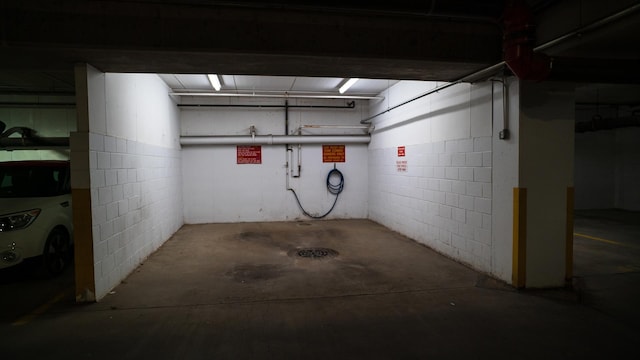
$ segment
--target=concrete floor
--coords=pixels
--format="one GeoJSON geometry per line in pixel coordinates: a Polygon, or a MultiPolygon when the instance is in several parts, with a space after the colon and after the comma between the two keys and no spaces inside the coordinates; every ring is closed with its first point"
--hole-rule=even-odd
{"type": "MultiPolygon", "coordinates": [[[[453,358],[476,359],[532,359],[615,358],[635,351],[640,332],[639,288],[640,282],[640,223],[637,213],[631,213],[629,222],[620,222],[620,213],[607,220],[602,214],[577,213],[575,247],[576,288],[572,290],[518,291],[467,268],[369,220],[347,220],[307,222],[186,225],[99,304],[75,305],[65,296],[26,313],[14,312],[0,322],[0,341],[3,358],[41,358],[45,350],[47,358],[133,359],[146,358],[179,359],[398,359],[453,358]],[[319,259],[298,257],[296,250],[309,247],[331,248],[339,253],[335,256],[319,259]]],[[[3,298],[23,283],[0,282],[3,298]]]]}
{"type": "Polygon", "coordinates": [[[640,302],[640,212],[633,212],[617,210],[591,210],[587,211],[576,211],[574,231],[574,268],[575,284],[581,295],[581,304],[591,307],[636,329],[640,329],[640,310],[638,306],[640,302]]]}

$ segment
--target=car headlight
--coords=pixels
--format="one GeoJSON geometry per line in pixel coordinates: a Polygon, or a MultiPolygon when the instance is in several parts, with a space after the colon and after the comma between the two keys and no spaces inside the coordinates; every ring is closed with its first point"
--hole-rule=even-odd
{"type": "Polygon", "coordinates": [[[4,215],[0,215],[0,232],[4,232],[9,231],[22,229],[28,227],[36,218],[40,213],[42,209],[33,209],[31,210],[15,213],[4,215]]]}

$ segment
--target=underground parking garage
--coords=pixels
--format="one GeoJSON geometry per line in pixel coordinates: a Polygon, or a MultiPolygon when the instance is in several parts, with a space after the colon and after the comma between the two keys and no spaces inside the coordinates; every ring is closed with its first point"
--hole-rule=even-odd
{"type": "MultiPolygon", "coordinates": [[[[34,336],[51,346],[53,357],[82,356],[232,357],[236,358],[317,357],[356,358],[362,355],[389,359],[399,353],[458,357],[509,352],[517,357],[527,357],[516,343],[526,338],[546,344],[533,351],[538,357],[568,350],[579,357],[602,351],[613,354],[628,351],[634,335],[590,307],[576,306],[578,294],[568,291],[521,294],[489,270],[498,259],[462,247],[489,242],[488,255],[493,256],[500,211],[508,212],[503,221],[513,226],[517,205],[511,184],[506,205],[495,205],[506,176],[497,177],[497,171],[509,172],[504,159],[525,121],[516,112],[508,117],[509,140],[493,136],[506,128],[503,116],[503,83],[459,84],[389,111],[385,111],[436,88],[439,84],[415,81],[384,81],[385,88],[369,100],[249,97],[184,96],[171,83],[183,75],[103,73],[88,65],[76,70],[86,74],[88,93],[86,107],[78,100],[78,109],[90,109],[87,124],[78,110],[78,131],[71,132],[76,258],[76,301],[98,301],[80,309],[58,301],[41,314],[30,312],[7,325],[11,348],[29,358],[37,355],[30,345],[34,336]],[[61,326],[83,329],[72,341],[53,329],[61,326]],[[504,340],[493,343],[477,333],[499,332],[504,340]],[[361,120],[380,114],[374,128],[361,120]],[[112,342],[107,350],[96,344],[97,338],[112,342]],[[102,129],[100,133],[81,134],[86,127],[102,129]],[[456,346],[454,332],[464,339],[466,346],[456,346]],[[91,225],[82,236],[82,215],[91,225]],[[329,187],[342,184],[340,193],[332,193],[329,187]],[[336,168],[342,176],[328,176],[336,168]],[[79,145],[88,147],[88,151],[76,151],[79,145]],[[320,349],[308,356],[308,348],[320,349]]],[[[545,120],[546,127],[556,124],[569,137],[573,135],[573,118],[545,120]]],[[[567,196],[565,182],[556,191],[558,212],[566,214],[567,196]]],[[[579,243],[582,259],[593,259],[593,248],[579,243]]],[[[553,143],[569,153],[566,138],[553,137],[553,143]]],[[[508,94],[518,94],[517,79],[508,79],[508,94]]],[[[573,102],[559,101],[559,109],[572,114],[573,102]]],[[[554,224],[563,231],[555,238],[566,244],[565,224],[554,224]]],[[[558,275],[563,287],[566,265],[560,261],[558,275]]],[[[507,270],[514,267],[510,254],[503,254],[507,270]]],[[[552,91],[569,97],[572,92],[554,86],[552,91]]],[[[206,75],[191,76],[210,88],[206,75]]],[[[638,259],[631,249],[626,265],[638,259]]],[[[515,239],[510,227],[505,242],[515,239]]],[[[533,194],[533,178],[525,194],[533,194]]],[[[536,97],[546,93],[536,88],[536,97]]]]}
{"type": "Polygon", "coordinates": [[[546,257],[528,259],[527,285],[531,287],[562,287],[565,282],[567,207],[572,174],[573,126],[573,93],[557,84],[532,85],[511,81],[456,85],[416,100],[394,111],[386,110],[436,88],[438,83],[403,81],[385,89],[365,107],[363,100],[295,98],[295,92],[282,98],[242,97],[223,99],[171,90],[157,74],[104,74],[89,66],[78,68],[77,79],[86,78],[88,117],[79,112],[79,127],[90,131],[71,133],[71,156],[74,175],[85,175],[73,183],[87,185],[87,190],[74,186],[74,211],[86,219],[75,224],[93,224],[82,234],[76,226],[77,254],[84,254],[83,240],[92,248],[93,257],[78,259],[78,282],[85,273],[95,276],[78,288],[80,299],[100,300],[184,224],[227,222],[296,221],[317,217],[328,219],[370,219],[406,235],[450,257],[510,283],[512,275],[513,188],[522,199],[529,191],[528,213],[541,216],[527,218],[531,231],[544,231],[543,240],[529,244],[530,253],[545,253],[546,257]],[[529,126],[527,134],[549,132],[518,143],[519,126],[529,126]],[[526,111],[525,95],[534,103],[545,101],[544,111],[526,111]],[[552,158],[544,163],[523,162],[513,155],[552,158]],[[530,183],[526,190],[515,182],[517,172],[530,183]],[[508,130],[512,135],[504,140],[493,134],[508,130]],[[75,151],[76,144],[89,145],[89,151],[75,151]],[[377,115],[374,126],[365,118],[377,115]],[[513,113],[502,116],[504,108],[513,113]],[[546,226],[535,226],[536,219],[546,226]]]}
{"type": "MultiPolygon", "coordinates": [[[[380,70],[373,61],[370,70],[331,70],[340,77],[326,77],[327,69],[300,70],[292,56],[290,72],[314,77],[226,75],[235,72],[203,66],[187,74],[169,66],[152,72],[88,60],[74,68],[74,85],[77,120],[69,127],[75,242],[75,301],[95,303],[93,310],[141,310],[185,306],[180,312],[163,314],[169,323],[203,305],[210,316],[229,309],[230,317],[211,316],[225,325],[204,331],[217,339],[214,355],[224,353],[224,339],[259,340],[270,345],[269,331],[284,330],[283,338],[306,346],[334,340],[327,328],[345,336],[350,325],[340,325],[340,317],[329,313],[347,311],[346,323],[364,325],[371,310],[406,324],[427,338],[435,336],[417,320],[442,316],[461,326],[466,313],[448,318],[445,314],[473,295],[495,304],[515,305],[469,289],[562,288],[573,276],[573,203],[585,203],[597,180],[572,189],[578,175],[607,173],[607,166],[594,170],[588,157],[574,163],[574,144],[586,138],[574,132],[580,85],[570,81],[531,82],[521,78],[532,75],[497,71],[492,63],[472,66],[475,75],[460,66],[458,74],[428,81],[407,73],[393,77],[416,80],[371,80],[363,75],[380,70]],[[319,316],[304,315],[304,300],[324,298],[336,303],[344,299],[355,299],[343,309],[314,302],[305,306],[320,307],[319,316]],[[369,296],[391,297],[400,307],[361,301],[369,296]],[[286,334],[288,323],[309,327],[300,335],[286,334]],[[349,90],[338,90],[351,76],[362,76],[349,90]],[[426,304],[438,309],[437,313],[424,313],[426,304]],[[238,316],[246,316],[246,325],[237,327],[238,316]],[[206,75],[221,82],[219,91],[206,75]],[[298,313],[283,310],[288,305],[299,308],[298,313]],[[324,324],[324,328],[309,326],[314,320],[324,324]],[[260,327],[260,316],[271,326],[260,327]],[[434,296],[438,288],[447,300],[434,296]]],[[[600,164],[620,163],[615,188],[606,187],[618,199],[633,199],[633,155],[626,151],[596,158],[600,164]]],[[[367,351],[392,356],[381,347],[398,327],[391,326],[389,331],[372,329],[356,341],[380,343],[367,351]]],[[[612,138],[617,147],[626,148],[633,128],[623,128],[612,138]]],[[[340,342],[354,355],[366,346],[340,342]]],[[[408,353],[420,353],[415,341],[407,341],[408,353]]],[[[610,202],[615,207],[631,209],[630,203],[610,202]]],[[[263,74],[283,75],[274,66],[263,74]]],[[[483,308],[498,318],[497,308],[483,308]]],[[[483,319],[474,314],[475,330],[483,319]]],[[[513,330],[512,325],[500,322],[499,327],[513,330]]],[[[158,347],[158,353],[178,350],[158,347]]],[[[573,341],[592,335],[582,332],[573,341]]],[[[86,349],[75,349],[78,354],[92,353],[86,349]]],[[[545,327],[537,322],[533,334],[545,327]]],[[[494,348],[474,343],[487,352],[494,348]]],[[[120,316],[119,325],[132,319],[120,316]]],[[[142,330],[147,322],[135,322],[142,330]]]]}

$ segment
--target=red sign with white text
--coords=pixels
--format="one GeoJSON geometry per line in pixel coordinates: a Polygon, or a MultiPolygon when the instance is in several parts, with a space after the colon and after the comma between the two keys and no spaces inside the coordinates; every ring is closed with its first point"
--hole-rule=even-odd
{"type": "Polygon", "coordinates": [[[406,153],[405,150],[405,146],[398,146],[397,151],[397,156],[400,157],[404,157],[406,153]]]}
{"type": "Polygon", "coordinates": [[[261,146],[237,146],[237,164],[261,164],[261,146]]]}

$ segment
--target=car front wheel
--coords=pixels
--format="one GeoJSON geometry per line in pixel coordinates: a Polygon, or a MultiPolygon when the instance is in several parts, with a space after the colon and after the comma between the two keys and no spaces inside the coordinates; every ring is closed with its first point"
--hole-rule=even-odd
{"type": "Polygon", "coordinates": [[[52,275],[57,275],[63,272],[69,264],[71,260],[72,251],[72,247],[70,243],[70,238],[66,230],[59,228],[55,228],[49,235],[46,242],[43,255],[43,259],[45,270],[52,275]]]}

